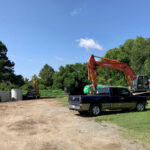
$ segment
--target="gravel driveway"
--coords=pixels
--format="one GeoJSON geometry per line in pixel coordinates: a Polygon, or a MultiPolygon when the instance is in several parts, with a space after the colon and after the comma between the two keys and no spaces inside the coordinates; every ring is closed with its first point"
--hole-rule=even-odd
{"type": "Polygon", "coordinates": [[[62,104],[55,99],[44,99],[40,100],[23,101],[4,103],[0,103],[0,150],[128,150],[142,150],[144,149],[141,144],[139,144],[133,140],[128,140],[123,138],[120,134],[117,127],[113,125],[107,124],[100,124],[93,121],[93,118],[87,117],[83,117],[79,116],[77,112],[68,110],[68,108],[63,106],[62,104]]]}

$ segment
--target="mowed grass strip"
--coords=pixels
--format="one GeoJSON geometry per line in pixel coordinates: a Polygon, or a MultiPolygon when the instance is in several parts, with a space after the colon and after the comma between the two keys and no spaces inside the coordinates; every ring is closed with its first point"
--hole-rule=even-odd
{"type": "Polygon", "coordinates": [[[62,103],[63,103],[64,106],[68,106],[69,102],[68,101],[68,96],[64,96],[63,98],[58,98],[58,100],[62,103]]]}
{"type": "MultiPolygon", "coordinates": [[[[57,89],[59,90],[40,90],[39,93],[40,91],[40,96],[43,97],[54,97],[54,98],[66,96],[68,94],[65,94],[63,90],[57,89]]],[[[27,92],[26,90],[23,90],[23,93],[24,95],[28,93],[27,92]]]]}
{"type": "Polygon", "coordinates": [[[150,141],[150,100],[149,103],[147,107],[146,106],[146,111],[142,112],[131,112],[121,113],[111,114],[107,113],[107,115],[104,115],[96,117],[96,121],[98,122],[107,121],[118,125],[119,126],[124,128],[126,130],[123,130],[125,135],[129,135],[134,138],[139,139],[144,142],[149,143],[150,141]]]}
{"type": "Polygon", "coordinates": [[[63,90],[57,89],[59,90],[40,90],[40,93],[41,97],[57,97],[55,98],[59,97],[66,96],[66,95],[63,90]]]}

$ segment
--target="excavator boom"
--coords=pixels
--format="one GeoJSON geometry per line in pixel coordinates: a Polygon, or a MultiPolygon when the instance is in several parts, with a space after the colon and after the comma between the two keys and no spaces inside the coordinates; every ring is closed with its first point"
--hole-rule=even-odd
{"type": "Polygon", "coordinates": [[[131,67],[124,63],[117,61],[119,60],[114,60],[103,57],[101,59],[105,60],[105,62],[97,61],[95,60],[94,55],[91,55],[89,60],[88,63],[88,80],[92,79],[90,80],[92,80],[92,85],[93,83],[94,90],[96,90],[97,82],[97,66],[108,68],[115,69],[119,70],[124,72],[125,76],[126,79],[130,87],[132,88],[132,84],[133,78],[137,75],[134,72],[131,67]]]}

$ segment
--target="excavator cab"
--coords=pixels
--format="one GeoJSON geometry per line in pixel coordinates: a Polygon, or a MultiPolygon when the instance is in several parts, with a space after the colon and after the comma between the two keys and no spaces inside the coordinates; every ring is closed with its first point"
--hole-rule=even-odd
{"type": "Polygon", "coordinates": [[[135,92],[143,92],[148,90],[149,88],[148,76],[146,75],[138,75],[134,77],[132,83],[132,91],[135,92]]]}

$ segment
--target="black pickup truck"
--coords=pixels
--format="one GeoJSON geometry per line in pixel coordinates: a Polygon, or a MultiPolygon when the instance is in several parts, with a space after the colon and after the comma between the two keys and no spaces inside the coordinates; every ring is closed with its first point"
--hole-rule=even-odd
{"type": "Polygon", "coordinates": [[[145,107],[147,103],[147,99],[146,97],[133,95],[127,88],[121,87],[117,87],[105,86],[101,88],[100,88],[96,91],[96,95],[70,95],[69,98],[69,109],[73,110],[77,110],[80,114],[82,114],[86,112],[89,112],[92,116],[96,116],[101,114],[101,112],[107,109],[110,110],[120,109],[125,110],[133,110],[135,109],[140,112],[145,110],[145,107]]]}

